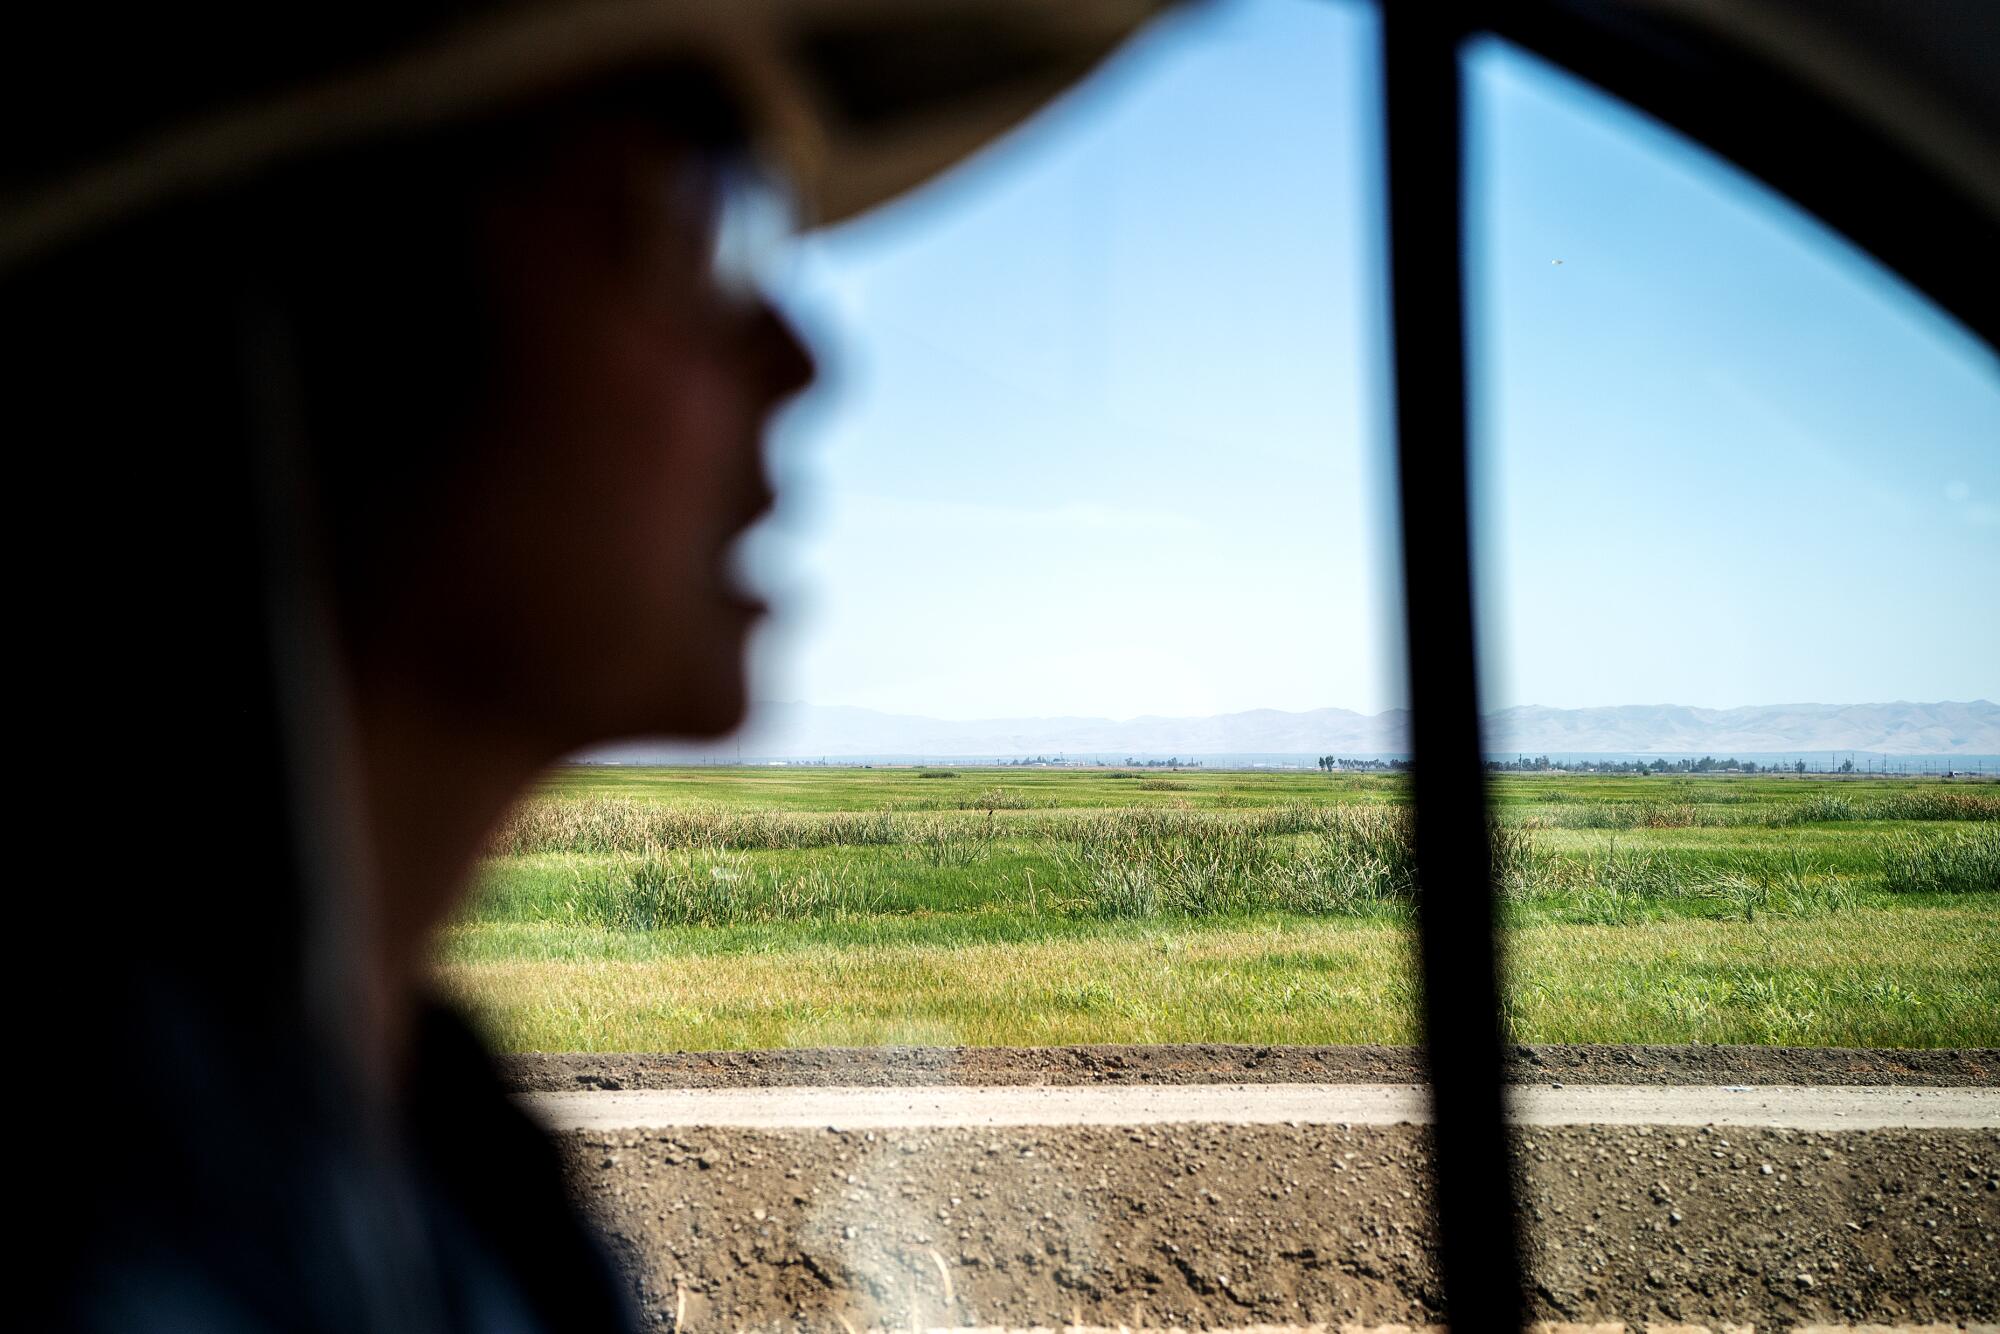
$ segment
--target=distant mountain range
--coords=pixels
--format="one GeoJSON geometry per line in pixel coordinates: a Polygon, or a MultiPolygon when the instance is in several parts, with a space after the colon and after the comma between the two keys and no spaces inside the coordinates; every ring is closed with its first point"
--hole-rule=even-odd
{"type": "Polygon", "coordinates": [[[1706,709],[1672,705],[1607,707],[1569,710],[1526,705],[1499,711],[1485,718],[1488,751],[1679,753],[1700,752],[1745,754],[1782,752],[1859,751],[1888,754],[1945,756],[2000,753],[2000,706],[1984,699],[1966,702],[1856,704],[1852,705],[1795,704],[1706,709]]]}
{"type": "MultiPolygon", "coordinates": [[[[843,706],[761,705],[745,733],[722,746],[693,747],[665,742],[632,741],[590,752],[589,759],[631,763],[740,755],[746,758],[1109,756],[1399,755],[1409,752],[1409,711],[1398,709],[1371,715],[1333,708],[1294,712],[1265,709],[1206,717],[1058,717],[953,721],[843,706]]],[[[1709,709],[1678,705],[1634,705],[1573,709],[1520,705],[1485,715],[1487,753],[1758,755],[1847,751],[1892,755],[2000,755],[2000,705],[1977,699],[1964,703],[1790,704],[1709,709]]]]}

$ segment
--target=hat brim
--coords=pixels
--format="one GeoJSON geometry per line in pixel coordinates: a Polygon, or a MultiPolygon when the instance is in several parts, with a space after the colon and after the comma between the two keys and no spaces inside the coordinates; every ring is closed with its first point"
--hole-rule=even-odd
{"type": "Polygon", "coordinates": [[[452,123],[600,78],[673,60],[709,63],[743,100],[762,150],[792,175],[813,226],[843,221],[927,180],[1017,124],[1088,71],[1167,0],[642,0],[543,0],[466,23],[374,63],[152,131],[122,150],[0,201],[0,271],[89,229],[319,151],[452,123]]]}

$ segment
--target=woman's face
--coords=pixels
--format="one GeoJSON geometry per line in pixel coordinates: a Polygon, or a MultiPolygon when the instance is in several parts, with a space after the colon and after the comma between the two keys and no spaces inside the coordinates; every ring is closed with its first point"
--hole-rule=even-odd
{"type": "Polygon", "coordinates": [[[725,292],[712,269],[713,181],[699,157],[643,121],[597,123],[503,187],[483,216],[480,257],[498,355],[462,457],[470,460],[411,571],[398,633],[446,679],[462,682],[463,704],[548,746],[572,747],[623,734],[715,736],[738,725],[746,708],[745,639],[764,608],[730,580],[733,543],[773,502],[761,438],[775,409],[812,380],[812,362],[794,334],[766,302],[725,292]]]}

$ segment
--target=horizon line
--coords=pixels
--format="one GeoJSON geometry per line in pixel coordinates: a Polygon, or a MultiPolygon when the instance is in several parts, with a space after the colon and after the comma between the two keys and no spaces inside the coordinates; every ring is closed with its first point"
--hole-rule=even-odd
{"type": "MultiPolygon", "coordinates": [[[[1125,715],[1077,713],[987,714],[965,717],[900,712],[863,705],[817,703],[801,700],[753,700],[750,712],[767,707],[797,707],[827,709],[848,709],[890,717],[915,718],[933,722],[972,723],[1077,719],[1123,723],[1147,720],[1188,721],[1239,716],[1251,713],[1271,713],[1298,716],[1321,712],[1341,712],[1365,719],[1412,711],[1408,704],[1390,706],[1372,713],[1340,705],[1323,705],[1305,709],[1284,709],[1265,705],[1205,714],[1144,713],[1125,715]]],[[[1684,708],[1720,713],[1757,709],[1809,708],[1855,709],[1903,706],[1973,706],[2000,707],[1982,696],[1964,700],[1944,699],[1934,700],[1906,699],[1841,702],[1799,700],[1729,705],[1700,705],[1666,701],[1595,705],[1550,705],[1535,703],[1513,703],[1480,710],[1483,717],[1516,709],[1548,709],[1565,712],[1645,708],[1684,708]]]]}

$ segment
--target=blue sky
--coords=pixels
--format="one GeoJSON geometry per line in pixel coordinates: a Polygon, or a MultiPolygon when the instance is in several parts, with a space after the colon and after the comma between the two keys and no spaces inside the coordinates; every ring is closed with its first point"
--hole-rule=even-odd
{"type": "MultiPolygon", "coordinates": [[[[1386,413],[1375,37],[1367,8],[1312,0],[1244,0],[1172,19],[1023,131],[914,197],[800,244],[778,292],[822,352],[824,383],[784,419],[773,446],[784,499],[745,561],[781,609],[756,652],[758,696],[943,716],[1204,714],[1256,707],[1381,709],[1403,702],[1386,413]]],[[[2000,371],[1991,355],[1797,212],[1656,127],[1522,57],[1490,48],[1472,60],[1475,429],[1490,704],[1842,702],[1999,695],[2000,371]]]]}

